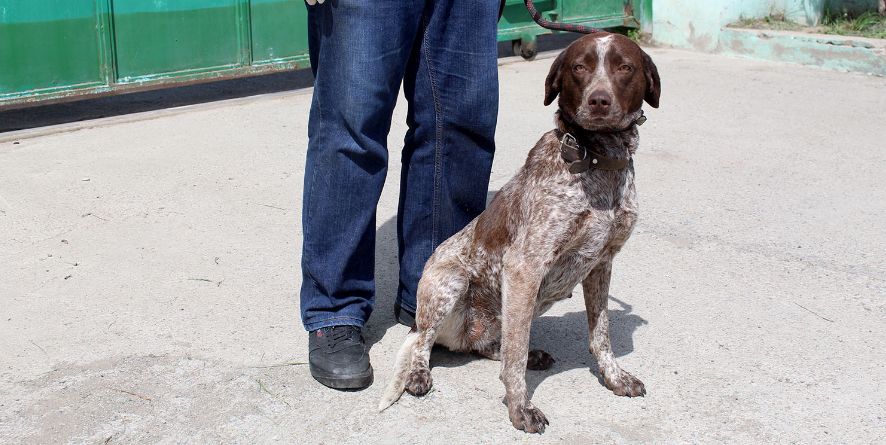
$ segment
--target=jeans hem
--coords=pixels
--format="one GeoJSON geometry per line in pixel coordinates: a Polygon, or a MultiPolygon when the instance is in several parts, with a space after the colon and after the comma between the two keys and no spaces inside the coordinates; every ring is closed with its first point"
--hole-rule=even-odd
{"type": "Polygon", "coordinates": [[[304,323],[305,330],[309,332],[322,328],[336,326],[341,326],[345,325],[350,326],[355,326],[363,328],[365,324],[365,321],[357,317],[345,316],[335,316],[321,320],[304,323]]]}
{"type": "Polygon", "coordinates": [[[401,309],[404,309],[414,314],[415,313],[417,312],[417,307],[410,307],[410,305],[403,303],[405,302],[401,299],[399,298],[395,300],[395,305],[400,306],[401,309]]]}

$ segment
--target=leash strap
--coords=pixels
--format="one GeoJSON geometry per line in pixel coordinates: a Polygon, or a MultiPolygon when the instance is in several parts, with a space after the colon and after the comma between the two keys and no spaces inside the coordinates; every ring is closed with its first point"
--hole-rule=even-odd
{"type": "Polygon", "coordinates": [[[547,29],[588,34],[596,33],[601,31],[600,29],[574,24],[552,22],[543,18],[541,13],[536,8],[532,0],[524,0],[525,5],[533,20],[540,26],[547,29]]]}

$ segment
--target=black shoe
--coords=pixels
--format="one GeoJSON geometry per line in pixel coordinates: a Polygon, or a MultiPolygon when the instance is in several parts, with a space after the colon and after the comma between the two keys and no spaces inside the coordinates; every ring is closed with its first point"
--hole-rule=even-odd
{"type": "Polygon", "coordinates": [[[309,341],[309,363],[312,376],[319,382],[328,387],[338,389],[360,389],[368,387],[373,382],[373,372],[360,328],[355,326],[334,326],[320,329],[310,332],[309,341]]]}
{"type": "Polygon", "coordinates": [[[399,323],[403,325],[412,328],[415,324],[415,313],[395,303],[394,308],[394,312],[395,318],[399,323]]]}

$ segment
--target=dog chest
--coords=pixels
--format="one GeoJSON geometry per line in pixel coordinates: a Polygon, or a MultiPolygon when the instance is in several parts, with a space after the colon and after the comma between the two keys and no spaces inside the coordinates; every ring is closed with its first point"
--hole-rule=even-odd
{"type": "Polygon", "coordinates": [[[616,187],[608,188],[609,196],[599,190],[595,196],[605,204],[600,206],[600,201],[593,203],[580,213],[568,240],[551,266],[542,283],[536,309],[537,314],[544,312],[555,302],[570,296],[573,289],[602,261],[609,261],[627,240],[635,224],[637,216],[636,199],[631,177],[626,177],[623,183],[616,187]]]}
{"type": "Polygon", "coordinates": [[[586,180],[583,185],[588,198],[584,210],[580,215],[576,224],[574,243],[582,256],[592,260],[603,251],[613,247],[617,249],[626,242],[636,222],[638,213],[633,169],[629,168],[623,174],[616,177],[606,176],[586,180]]]}

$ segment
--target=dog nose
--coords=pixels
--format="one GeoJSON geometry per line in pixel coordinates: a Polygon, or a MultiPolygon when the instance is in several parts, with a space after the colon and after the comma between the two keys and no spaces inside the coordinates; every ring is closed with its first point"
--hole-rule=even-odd
{"type": "Polygon", "coordinates": [[[610,104],[612,100],[610,95],[606,91],[599,90],[592,93],[589,98],[589,103],[592,113],[596,113],[603,114],[608,113],[610,104]]]}

